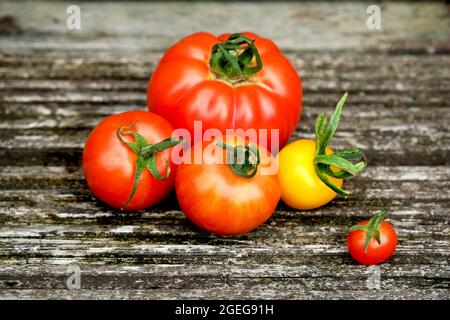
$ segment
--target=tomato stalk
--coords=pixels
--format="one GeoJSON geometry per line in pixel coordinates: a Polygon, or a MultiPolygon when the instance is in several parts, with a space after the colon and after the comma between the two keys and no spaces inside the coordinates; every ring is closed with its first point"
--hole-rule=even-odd
{"type": "Polygon", "coordinates": [[[326,148],[330,142],[338,126],[343,107],[348,95],[346,92],[338,102],[335,110],[329,121],[326,116],[322,113],[318,116],[315,126],[315,133],[316,137],[314,165],[315,171],[318,176],[327,186],[340,195],[346,197],[350,195],[350,191],[343,189],[332,182],[328,177],[329,176],[340,179],[344,179],[359,174],[366,166],[366,161],[362,150],[356,147],[339,151],[328,155],[326,153],[326,148]],[[338,169],[337,171],[332,169],[338,169]]]}
{"type": "Polygon", "coordinates": [[[223,42],[218,43],[213,46],[209,63],[210,67],[217,77],[232,82],[245,81],[252,75],[258,72],[262,69],[262,61],[258,51],[255,45],[255,41],[240,33],[236,33],[229,36],[228,39],[223,42]],[[256,66],[253,61],[254,59],[256,63],[256,66]]]}
{"type": "Polygon", "coordinates": [[[381,242],[379,229],[387,214],[387,211],[381,211],[379,212],[378,212],[372,217],[367,225],[357,225],[353,226],[348,230],[351,231],[361,230],[365,232],[366,232],[365,247],[365,252],[367,252],[370,241],[373,237],[381,246],[381,242]]]}
{"type": "Polygon", "coordinates": [[[260,154],[258,149],[256,146],[247,144],[245,145],[231,146],[223,143],[217,140],[216,145],[222,148],[227,151],[227,158],[226,162],[234,174],[241,177],[246,178],[251,178],[255,176],[257,172],[258,166],[260,163],[260,154]]]}
{"type": "Polygon", "coordinates": [[[183,142],[179,140],[168,138],[156,144],[149,144],[144,137],[135,131],[122,131],[125,129],[131,129],[135,127],[135,122],[131,126],[125,127],[119,127],[116,133],[120,141],[126,145],[137,155],[136,162],[136,168],[132,191],[129,197],[121,206],[122,210],[131,200],[136,192],[139,181],[143,171],[146,167],[154,178],[158,180],[164,180],[168,178],[170,174],[170,166],[168,160],[164,158],[167,166],[165,174],[163,175],[158,171],[156,158],[156,154],[183,142]],[[133,142],[128,142],[123,139],[122,135],[130,135],[134,137],[135,141],[133,142]]]}

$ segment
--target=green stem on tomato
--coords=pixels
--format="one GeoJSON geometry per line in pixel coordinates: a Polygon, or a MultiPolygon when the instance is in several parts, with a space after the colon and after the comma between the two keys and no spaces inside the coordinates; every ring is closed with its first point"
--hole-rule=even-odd
{"type": "Polygon", "coordinates": [[[260,154],[258,149],[256,146],[247,144],[243,145],[233,146],[217,141],[216,145],[222,148],[227,151],[227,157],[226,162],[227,164],[235,175],[245,178],[251,178],[255,176],[257,172],[258,167],[260,163],[260,154]]]}
{"type": "Polygon", "coordinates": [[[322,112],[318,117],[316,121],[315,130],[316,139],[314,165],[315,171],[317,175],[327,186],[340,195],[346,197],[350,195],[350,191],[343,189],[332,182],[329,178],[329,176],[340,179],[344,179],[359,174],[366,166],[366,161],[362,150],[356,147],[338,151],[332,154],[326,154],[326,149],[332,138],[339,124],[340,119],[343,107],[348,95],[346,92],[338,102],[335,110],[329,121],[322,112]]]}
{"type": "Polygon", "coordinates": [[[123,131],[125,128],[129,130],[135,127],[136,122],[131,125],[132,126],[118,128],[116,132],[118,139],[127,146],[137,155],[136,162],[136,168],[132,191],[129,197],[121,206],[121,210],[131,201],[137,189],[139,181],[143,171],[147,168],[153,177],[159,180],[163,180],[168,178],[170,174],[170,166],[168,160],[165,159],[167,167],[165,174],[163,175],[158,171],[156,157],[157,153],[161,152],[183,142],[184,141],[168,138],[156,144],[149,144],[144,137],[135,131],[123,131]],[[130,135],[134,137],[134,142],[129,142],[125,141],[122,135],[130,135]]]}
{"type": "Polygon", "coordinates": [[[365,232],[366,232],[365,247],[365,252],[367,252],[370,241],[373,237],[381,246],[381,242],[379,229],[387,214],[387,211],[381,211],[379,212],[378,212],[372,217],[367,225],[357,225],[353,226],[348,230],[351,231],[361,230],[365,232]]]}
{"type": "Polygon", "coordinates": [[[227,39],[214,45],[211,52],[211,57],[208,64],[217,77],[232,82],[244,81],[254,74],[258,72],[262,69],[262,61],[256,46],[255,41],[240,33],[236,33],[230,35],[227,39]],[[256,64],[253,61],[255,60],[256,64]]]}

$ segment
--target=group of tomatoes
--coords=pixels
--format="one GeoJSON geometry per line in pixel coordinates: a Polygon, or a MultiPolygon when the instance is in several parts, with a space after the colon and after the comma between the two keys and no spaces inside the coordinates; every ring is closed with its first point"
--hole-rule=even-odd
{"type": "MultiPolygon", "coordinates": [[[[302,88],[301,80],[296,71],[272,41],[251,33],[225,34],[218,37],[202,32],[188,36],[171,47],[165,54],[151,77],[147,92],[148,111],[131,111],[109,116],[98,124],[91,133],[86,143],[83,155],[83,169],[88,186],[98,198],[112,207],[127,211],[141,210],[154,205],[167,196],[174,188],[180,207],[189,219],[202,229],[220,235],[233,235],[248,232],[258,227],[272,215],[280,199],[293,208],[305,211],[325,205],[337,195],[348,196],[350,192],[342,188],[343,179],[356,175],[364,169],[366,165],[362,150],[354,148],[333,152],[328,145],[338,125],[347,94],[340,99],[333,114],[329,119],[323,113],[317,119],[315,128],[316,140],[301,139],[286,145],[299,120],[301,112],[302,88]],[[182,139],[174,135],[175,129],[182,129],[195,136],[194,121],[202,121],[202,139],[182,139]],[[249,129],[277,130],[277,135],[255,140],[239,133],[249,129]],[[282,147],[281,151],[273,155],[273,145],[282,147]],[[218,134],[206,135],[211,128],[218,134]]],[[[395,231],[384,220],[385,213],[379,213],[371,220],[353,227],[349,234],[349,252],[356,260],[364,264],[373,264],[386,260],[394,252],[397,241],[395,231]]]]}

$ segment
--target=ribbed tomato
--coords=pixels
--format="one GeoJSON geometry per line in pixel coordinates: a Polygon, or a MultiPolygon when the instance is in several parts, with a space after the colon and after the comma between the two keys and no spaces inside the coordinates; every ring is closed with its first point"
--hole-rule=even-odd
{"type": "Polygon", "coordinates": [[[165,54],[150,79],[147,92],[148,109],[162,116],[176,128],[186,128],[193,134],[195,120],[202,121],[202,129],[216,128],[225,134],[226,129],[268,129],[268,139],[259,138],[258,144],[271,148],[271,129],[279,129],[278,147],[284,146],[297,125],[301,112],[302,87],[300,77],[289,61],[272,41],[249,32],[234,34],[224,34],[218,37],[209,33],[199,32],[186,37],[171,47],[165,54]]]}

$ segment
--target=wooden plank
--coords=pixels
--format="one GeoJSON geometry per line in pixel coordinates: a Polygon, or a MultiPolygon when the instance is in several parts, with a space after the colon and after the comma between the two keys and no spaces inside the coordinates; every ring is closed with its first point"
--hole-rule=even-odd
{"type": "Polygon", "coordinates": [[[256,3],[199,3],[141,2],[125,5],[118,3],[80,3],[82,14],[82,29],[72,32],[65,25],[67,3],[41,2],[38,7],[33,3],[18,3],[14,1],[1,1],[0,12],[15,17],[23,35],[18,39],[4,38],[0,40],[0,46],[3,50],[29,48],[36,50],[110,50],[133,51],[138,49],[161,50],[183,36],[203,29],[218,34],[225,32],[247,30],[256,30],[260,33],[276,40],[283,49],[358,49],[370,47],[387,48],[397,43],[401,45],[409,41],[435,46],[440,42],[448,43],[450,26],[446,7],[439,2],[427,4],[425,8],[422,3],[381,3],[382,21],[382,30],[369,30],[366,25],[368,2],[348,2],[331,5],[325,2],[281,2],[260,4],[256,3]]]}
{"type": "MultiPolygon", "coordinates": [[[[405,80],[385,79],[372,79],[373,81],[357,79],[333,79],[325,76],[321,78],[311,76],[302,77],[304,82],[303,91],[305,94],[314,93],[340,93],[345,90],[355,93],[365,92],[367,94],[378,94],[380,95],[392,93],[412,94],[418,90],[430,97],[434,94],[446,94],[450,85],[450,80],[447,80],[443,77],[430,77],[421,81],[414,79],[405,80]]],[[[111,92],[115,93],[124,92],[145,92],[147,85],[147,79],[136,80],[106,79],[61,80],[57,79],[31,79],[27,80],[4,80],[0,83],[0,87],[3,91],[3,95],[26,96],[24,93],[29,93],[35,96],[39,93],[47,93],[50,91],[61,93],[71,90],[75,90],[83,93],[90,92],[111,92]]],[[[433,105],[434,98],[426,104],[433,105]]],[[[22,101],[28,103],[31,101],[22,101]]]]}
{"type": "MultiPolygon", "coordinates": [[[[405,125],[394,127],[370,128],[356,132],[342,130],[335,135],[332,146],[337,149],[354,145],[363,148],[371,165],[393,165],[400,163],[407,165],[448,165],[450,157],[449,150],[449,132],[441,131],[444,125],[430,123],[419,125],[405,125]]],[[[7,129],[2,132],[3,139],[0,143],[0,165],[7,165],[15,164],[20,165],[80,165],[82,148],[90,130],[82,128],[78,129],[40,129],[20,130],[7,129]]],[[[304,129],[302,127],[290,139],[303,138],[312,138],[312,124],[304,129]]]]}
{"type": "MultiPolygon", "coordinates": [[[[257,291],[265,286],[269,289],[280,290],[280,286],[286,285],[286,291],[294,291],[300,289],[331,290],[335,289],[348,290],[362,290],[367,289],[366,282],[370,272],[366,268],[354,265],[344,265],[341,270],[336,271],[334,266],[318,266],[312,271],[309,265],[284,266],[269,264],[250,265],[243,263],[236,262],[229,265],[225,264],[211,265],[206,268],[198,264],[192,264],[186,265],[181,263],[168,265],[143,264],[139,265],[80,265],[84,285],[83,289],[113,289],[117,290],[130,289],[151,289],[159,288],[163,290],[192,288],[196,282],[196,289],[210,289],[216,287],[216,282],[226,274],[227,281],[223,284],[225,289],[253,287],[257,291]],[[117,277],[121,277],[123,281],[117,281],[117,277]],[[321,281],[321,276],[327,280],[321,281]]],[[[66,289],[67,269],[67,260],[62,264],[51,264],[51,268],[45,268],[39,264],[3,265],[0,274],[0,279],[13,273],[20,277],[16,285],[0,285],[0,289],[25,289],[29,288],[50,289],[66,289]]],[[[420,265],[414,268],[406,266],[397,267],[385,266],[380,269],[382,290],[403,289],[413,288],[421,278],[424,289],[445,289],[448,284],[444,279],[449,274],[440,266],[420,265]]]]}
{"type": "MultiPolygon", "coordinates": [[[[449,77],[445,67],[448,66],[449,55],[441,55],[416,56],[408,55],[389,55],[385,52],[369,52],[362,54],[343,52],[320,52],[300,51],[293,53],[286,53],[287,56],[302,76],[314,79],[349,81],[371,80],[376,81],[413,80],[426,84],[430,81],[437,84],[436,78],[449,81],[449,77]],[[421,77],[417,78],[418,73],[421,77]]],[[[1,54],[0,59],[0,70],[4,79],[40,79],[44,80],[53,79],[88,80],[147,80],[163,53],[150,54],[146,53],[135,54],[130,57],[124,57],[124,53],[119,54],[103,53],[82,53],[69,58],[60,52],[56,57],[54,53],[45,55],[32,53],[25,54],[21,51],[13,54],[1,54]]],[[[396,89],[401,91],[402,87],[396,89]]]]}
{"type": "MultiPolygon", "coordinates": [[[[447,126],[450,116],[447,106],[449,81],[444,66],[449,63],[448,56],[431,56],[420,59],[415,55],[401,56],[387,59],[386,54],[372,54],[366,55],[326,53],[309,54],[303,59],[291,58],[302,71],[305,85],[304,112],[299,132],[301,136],[311,137],[314,120],[319,111],[329,111],[342,91],[349,90],[351,95],[347,109],[344,113],[346,119],[342,124],[335,141],[337,147],[347,146],[355,142],[354,128],[362,126],[368,128],[359,134],[363,138],[356,141],[367,153],[372,164],[381,165],[400,163],[415,165],[433,164],[438,165],[447,164],[450,157],[448,151],[449,140],[447,126]],[[427,113],[421,110],[427,107],[427,113]],[[417,74],[422,75],[417,81],[417,74]],[[403,121],[408,118],[408,125],[403,121]]],[[[4,92],[3,99],[5,120],[0,126],[8,131],[2,146],[3,165],[26,159],[33,164],[41,164],[46,161],[52,164],[77,164],[83,143],[88,133],[87,128],[91,128],[105,115],[145,105],[145,87],[151,67],[139,55],[133,56],[134,67],[130,68],[131,59],[116,59],[101,54],[99,58],[57,59],[56,63],[48,58],[49,67],[43,66],[43,73],[38,77],[51,78],[82,78],[87,74],[105,78],[110,77],[116,80],[45,80],[35,89],[30,88],[38,81],[20,80],[8,80],[3,82],[4,92]],[[22,150],[31,148],[29,156],[17,158],[9,152],[13,145],[22,150]],[[33,129],[26,132],[27,140],[22,133],[22,129],[33,129]],[[43,118],[29,117],[40,112],[43,118]],[[69,152],[69,163],[63,152],[69,152]],[[47,149],[42,151],[41,144],[45,144],[47,149]],[[23,86],[23,90],[16,90],[17,86],[23,86]],[[60,68],[65,71],[61,74],[57,73],[60,68]],[[87,116],[77,116],[87,111],[87,116]],[[54,110],[57,114],[48,113],[54,110]]],[[[8,61],[11,66],[6,69],[17,72],[13,61],[29,61],[18,57],[8,61]]],[[[36,65],[26,66],[25,70],[36,72],[36,65]]],[[[150,65],[154,65],[158,59],[155,54],[150,65]]],[[[34,77],[26,72],[26,77],[34,77]]]]}
{"type": "Polygon", "coordinates": [[[7,290],[0,290],[0,299],[66,299],[70,300],[85,299],[128,299],[138,300],[183,299],[232,299],[230,298],[255,300],[264,299],[290,299],[303,300],[326,299],[335,300],[339,299],[354,300],[417,300],[428,299],[433,300],[440,299],[444,300],[448,299],[448,289],[411,289],[405,290],[401,289],[385,290],[335,290],[331,291],[307,290],[285,291],[281,285],[281,290],[266,290],[260,287],[258,291],[253,288],[241,288],[225,289],[217,287],[209,290],[199,289],[194,288],[185,290],[176,289],[166,290],[113,290],[109,289],[105,290],[47,290],[43,289],[7,290]]]}
{"type": "MultiPolygon", "coordinates": [[[[87,247],[84,251],[92,254],[93,262],[88,261],[74,255],[76,241],[59,243],[49,258],[45,258],[46,266],[42,266],[42,260],[29,254],[26,261],[3,259],[0,275],[0,295],[5,296],[14,292],[14,296],[23,298],[31,294],[38,296],[39,291],[51,296],[52,292],[62,291],[75,297],[86,298],[88,293],[104,290],[113,290],[120,291],[120,297],[124,297],[128,291],[140,290],[141,295],[151,297],[158,291],[162,296],[173,298],[173,289],[183,293],[179,297],[189,298],[194,292],[198,297],[223,298],[227,291],[235,291],[232,297],[249,298],[248,292],[258,292],[257,298],[271,298],[314,297],[314,291],[322,297],[329,298],[338,290],[343,290],[335,298],[345,298],[357,289],[366,293],[361,296],[366,297],[376,293],[378,298],[392,298],[394,293],[399,298],[405,298],[409,296],[406,292],[417,298],[432,297],[445,299],[448,292],[449,269],[446,264],[446,260],[441,261],[442,265],[435,264],[440,261],[434,255],[430,260],[432,264],[420,264],[416,262],[413,266],[403,265],[399,261],[404,253],[411,259],[411,247],[400,249],[394,260],[381,266],[380,271],[381,278],[380,287],[376,292],[369,290],[368,279],[372,271],[351,262],[342,249],[317,245],[297,247],[292,245],[279,248],[240,247],[200,245],[192,246],[166,245],[162,246],[142,245],[131,245],[124,257],[121,265],[115,265],[120,257],[114,256],[113,265],[109,264],[112,251],[118,251],[114,246],[102,247],[96,245],[87,247]],[[68,274],[67,265],[78,265],[82,273],[82,291],[68,292],[65,287],[68,274]],[[141,259],[130,259],[135,248],[140,251],[141,259]],[[217,283],[221,283],[221,292],[215,292],[212,297],[208,294],[217,287],[217,283]],[[64,246],[71,248],[64,253],[64,246]]],[[[38,250],[41,245],[30,248],[30,252],[38,250]]],[[[427,248],[422,248],[424,254],[428,253],[427,248]]],[[[110,294],[103,295],[110,298],[115,296],[110,294]]],[[[21,246],[19,250],[27,250],[21,246]]],[[[424,256],[418,253],[418,257],[424,256]]]]}
{"type": "Polygon", "coordinates": [[[36,239],[37,243],[48,236],[52,239],[97,239],[118,238],[125,241],[133,241],[137,239],[162,243],[176,239],[181,242],[202,243],[208,239],[217,243],[263,243],[271,245],[277,243],[295,244],[299,245],[330,242],[345,235],[346,229],[360,219],[369,216],[370,212],[388,207],[391,212],[391,219],[400,234],[400,240],[419,245],[418,251],[422,250],[421,244],[437,242],[436,248],[448,253],[448,221],[450,192],[449,183],[450,171],[448,167],[369,167],[361,176],[349,181],[347,185],[354,193],[349,200],[337,199],[329,206],[310,212],[299,212],[281,204],[272,219],[261,228],[252,233],[241,237],[220,239],[205,233],[198,234],[199,230],[187,222],[180,210],[173,195],[162,203],[149,210],[137,213],[118,213],[95,201],[84,183],[81,172],[78,168],[50,167],[0,167],[0,183],[2,187],[0,216],[3,226],[0,230],[0,238],[9,239],[21,238],[36,239]],[[124,223],[127,226],[122,233],[120,228],[124,223]]]}

